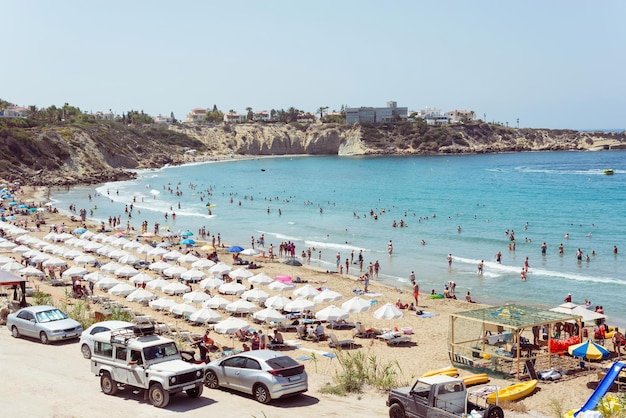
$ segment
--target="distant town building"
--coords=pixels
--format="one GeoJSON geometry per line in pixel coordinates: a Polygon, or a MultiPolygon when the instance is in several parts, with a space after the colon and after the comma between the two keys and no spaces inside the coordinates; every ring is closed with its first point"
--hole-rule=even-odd
{"type": "Polygon", "coordinates": [[[173,118],[170,116],[164,116],[160,114],[157,116],[153,117],[154,121],[154,123],[159,124],[169,124],[173,123],[173,118]]]}
{"type": "Polygon", "coordinates": [[[101,111],[97,111],[97,112],[92,114],[92,115],[96,120],[100,121],[105,120],[110,121],[114,121],[115,117],[114,113],[109,112],[105,113],[101,111]]]}
{"type": "Polygon", "coordinates": [[[0,117],[9,118],[24,118],[28,116],[28,109],[24,107],[20,107],[15,105],[10,105],[4,109],[0,109],[0,117]]]}
{"type": "Polygon", "coordinates": [[[207,113],[207,109],[203,108],[194,108],[188,115],[187,113],[186,122],[191,123],[202,123],[205,121],[205,117],[207,113]]]}
{"type": "Polygon", "coordinates": [[[476,116],[475,112],[471,111],[461,110],[454,110],[445,113],[449,118],[449,123],[462,123],[474,121],[476,116]]]}
{"type": "Polygon", "coordinates": [[[408,119],[408,107],[398,107],[396,101],[388,101],[386,107],[370,107],[348,108],[346,110],[346,123],[372,123],[395,122],[408,119]]]}
{"type": "Polygon", "coordinates": [[[316,121],[316,116],[310,113],[299,113],[297,116],[297,122],[300,123],[312,123],[316,121]]]}
{"type": "Polygon", "coordinates": [[[241,123],[246,121],[246,115],[240,115],[236,112],[229,112],[224,114],[223,121],[227,123],[241,123]]]}
{"type": "Polygon", "coordinates": [[[270,120],[270,116],[268,111],[264,110],[262,111],[254,112],[253,115],[253,119],[254,121],[267,122],[270,120]]]}
{"type": "Polygon", "coordinates": [[[424,120],[428,125],[445,125],[450,123],[451,116],[443,112],[439,109],[435,107],[428,107],[416,112],[417,117],[424,120]]]}

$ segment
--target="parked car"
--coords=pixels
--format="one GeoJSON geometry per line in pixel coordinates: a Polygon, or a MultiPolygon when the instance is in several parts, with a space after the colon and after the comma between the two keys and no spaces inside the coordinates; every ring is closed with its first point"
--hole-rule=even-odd
{"type": "Polygon", "coordinates": [[[15,339],[21,336],[21,335],[34,338],[38,338],[43,344],[47,344],[51,341],[65,340],[80,337],[83,330],[82,324],[70,318],[61,310],[53,306],[42,305],[23,308],[16,312],[8,315],[7,320],[7,326],[15,339]]]}
{"type": "Polygon", "coordinates": [[[99,333],[123,328],[127,329],[131,329],[135,326],[132,322],[113,320],[109,320],[96,323],[92,325],[83,332],[80,338],[80,349],[82,354],[85,359],[90,359],[92,355],[94,347],[94,341],[93,336],[99,333]]]}
{"type": "Polygon", "coordinates": [[[215,360],[207,364],[205,370],[205,385],[210,388],[225,387],[253,395],[258,402],[268,404],[271,400],[302,393],[308,391],[308,378],[304,366],[290,357],[271,350],[253,350],[225,358],[215,360]]]}

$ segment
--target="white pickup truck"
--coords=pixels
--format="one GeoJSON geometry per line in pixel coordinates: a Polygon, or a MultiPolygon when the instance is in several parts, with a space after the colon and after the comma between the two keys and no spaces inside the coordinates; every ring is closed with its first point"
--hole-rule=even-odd
{"type": "Polygon", "coordinates": [[[503,409],[496,405],[485,407],[468,400],[468,393],[464,381],[460,379],[442,375],[437,375],[418,379],[414,385],[391,390],[388,396],[387,404],[390,418],[457,418],[463,416],[481,416],[485,418],[504,418],[503,409]]]}
{"type": "Polygon", "coordinates": [[[144,395],[155,406],[161,408],[167,406],[170,396],[184,390],[190,398],[199,397],[203,391],[204,366],[183,361],[174,341],[154,334],[154,329],[143,330],[139,328],[115,330],[94,335],[94,348],[91,360],[91,371],[100,378],[101,389],[105,394],[113,395],[117,392],[118,388],[127,386],[145,390],[144,395]]]}

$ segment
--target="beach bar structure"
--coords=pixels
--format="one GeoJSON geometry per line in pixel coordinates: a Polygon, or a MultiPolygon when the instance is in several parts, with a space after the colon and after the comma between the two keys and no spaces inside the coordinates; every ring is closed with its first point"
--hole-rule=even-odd
{"type": "Polygon", "coordinates": [[[513,375],[519,380],[525,369],[534,369],[535,364],[545,365],[549,369],[552,365],[552,355],[562,355],[568,348],[560,349],[566,345],[558,343],[566,339],[564,324],[568,324],[570,330],[577,330],[577,341],[581,342],[582,330],[581,316],[514,304],[510,304],[455,313],[450,315],[449,349],[450,358],[453,364],[489,372],[513,375]],[[537,343],[533,340],[538,334],[537,343]]]}

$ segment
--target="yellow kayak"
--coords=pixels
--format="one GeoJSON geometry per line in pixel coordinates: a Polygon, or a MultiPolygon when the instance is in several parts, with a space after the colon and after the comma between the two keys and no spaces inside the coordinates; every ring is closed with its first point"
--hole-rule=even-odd
{"type": "Polygon", "coordinates": [[[441,375],[441,374],[453,377],[455,377],[459,375],[457,368],[453,367],[446,367],[446,368],[434,370],[427,372],[422,375],[422,377],[427,377],[437,375],[441,375]]]}
{"type": "MultiPolygon", "coordinates": [[[[516,384],[500,389],[497,393],[497,398],[498,402],[508,401],[512,401],[524,398],[533,392],[538,384],[538,380],[532,380],[516,384]]],[[[496,403],[496,393],[493,393],[487,396],[487,403],[492,405],[496,403]]]]}
{"type": "Polygon", "coordinates": [[[481,373],[483,374],[474,374],[467,376],[461,377],[461,378],[465,383],[466,387],[485,383],[489,382],[490,378],[489,377],[486,373],[481,373]]]}

